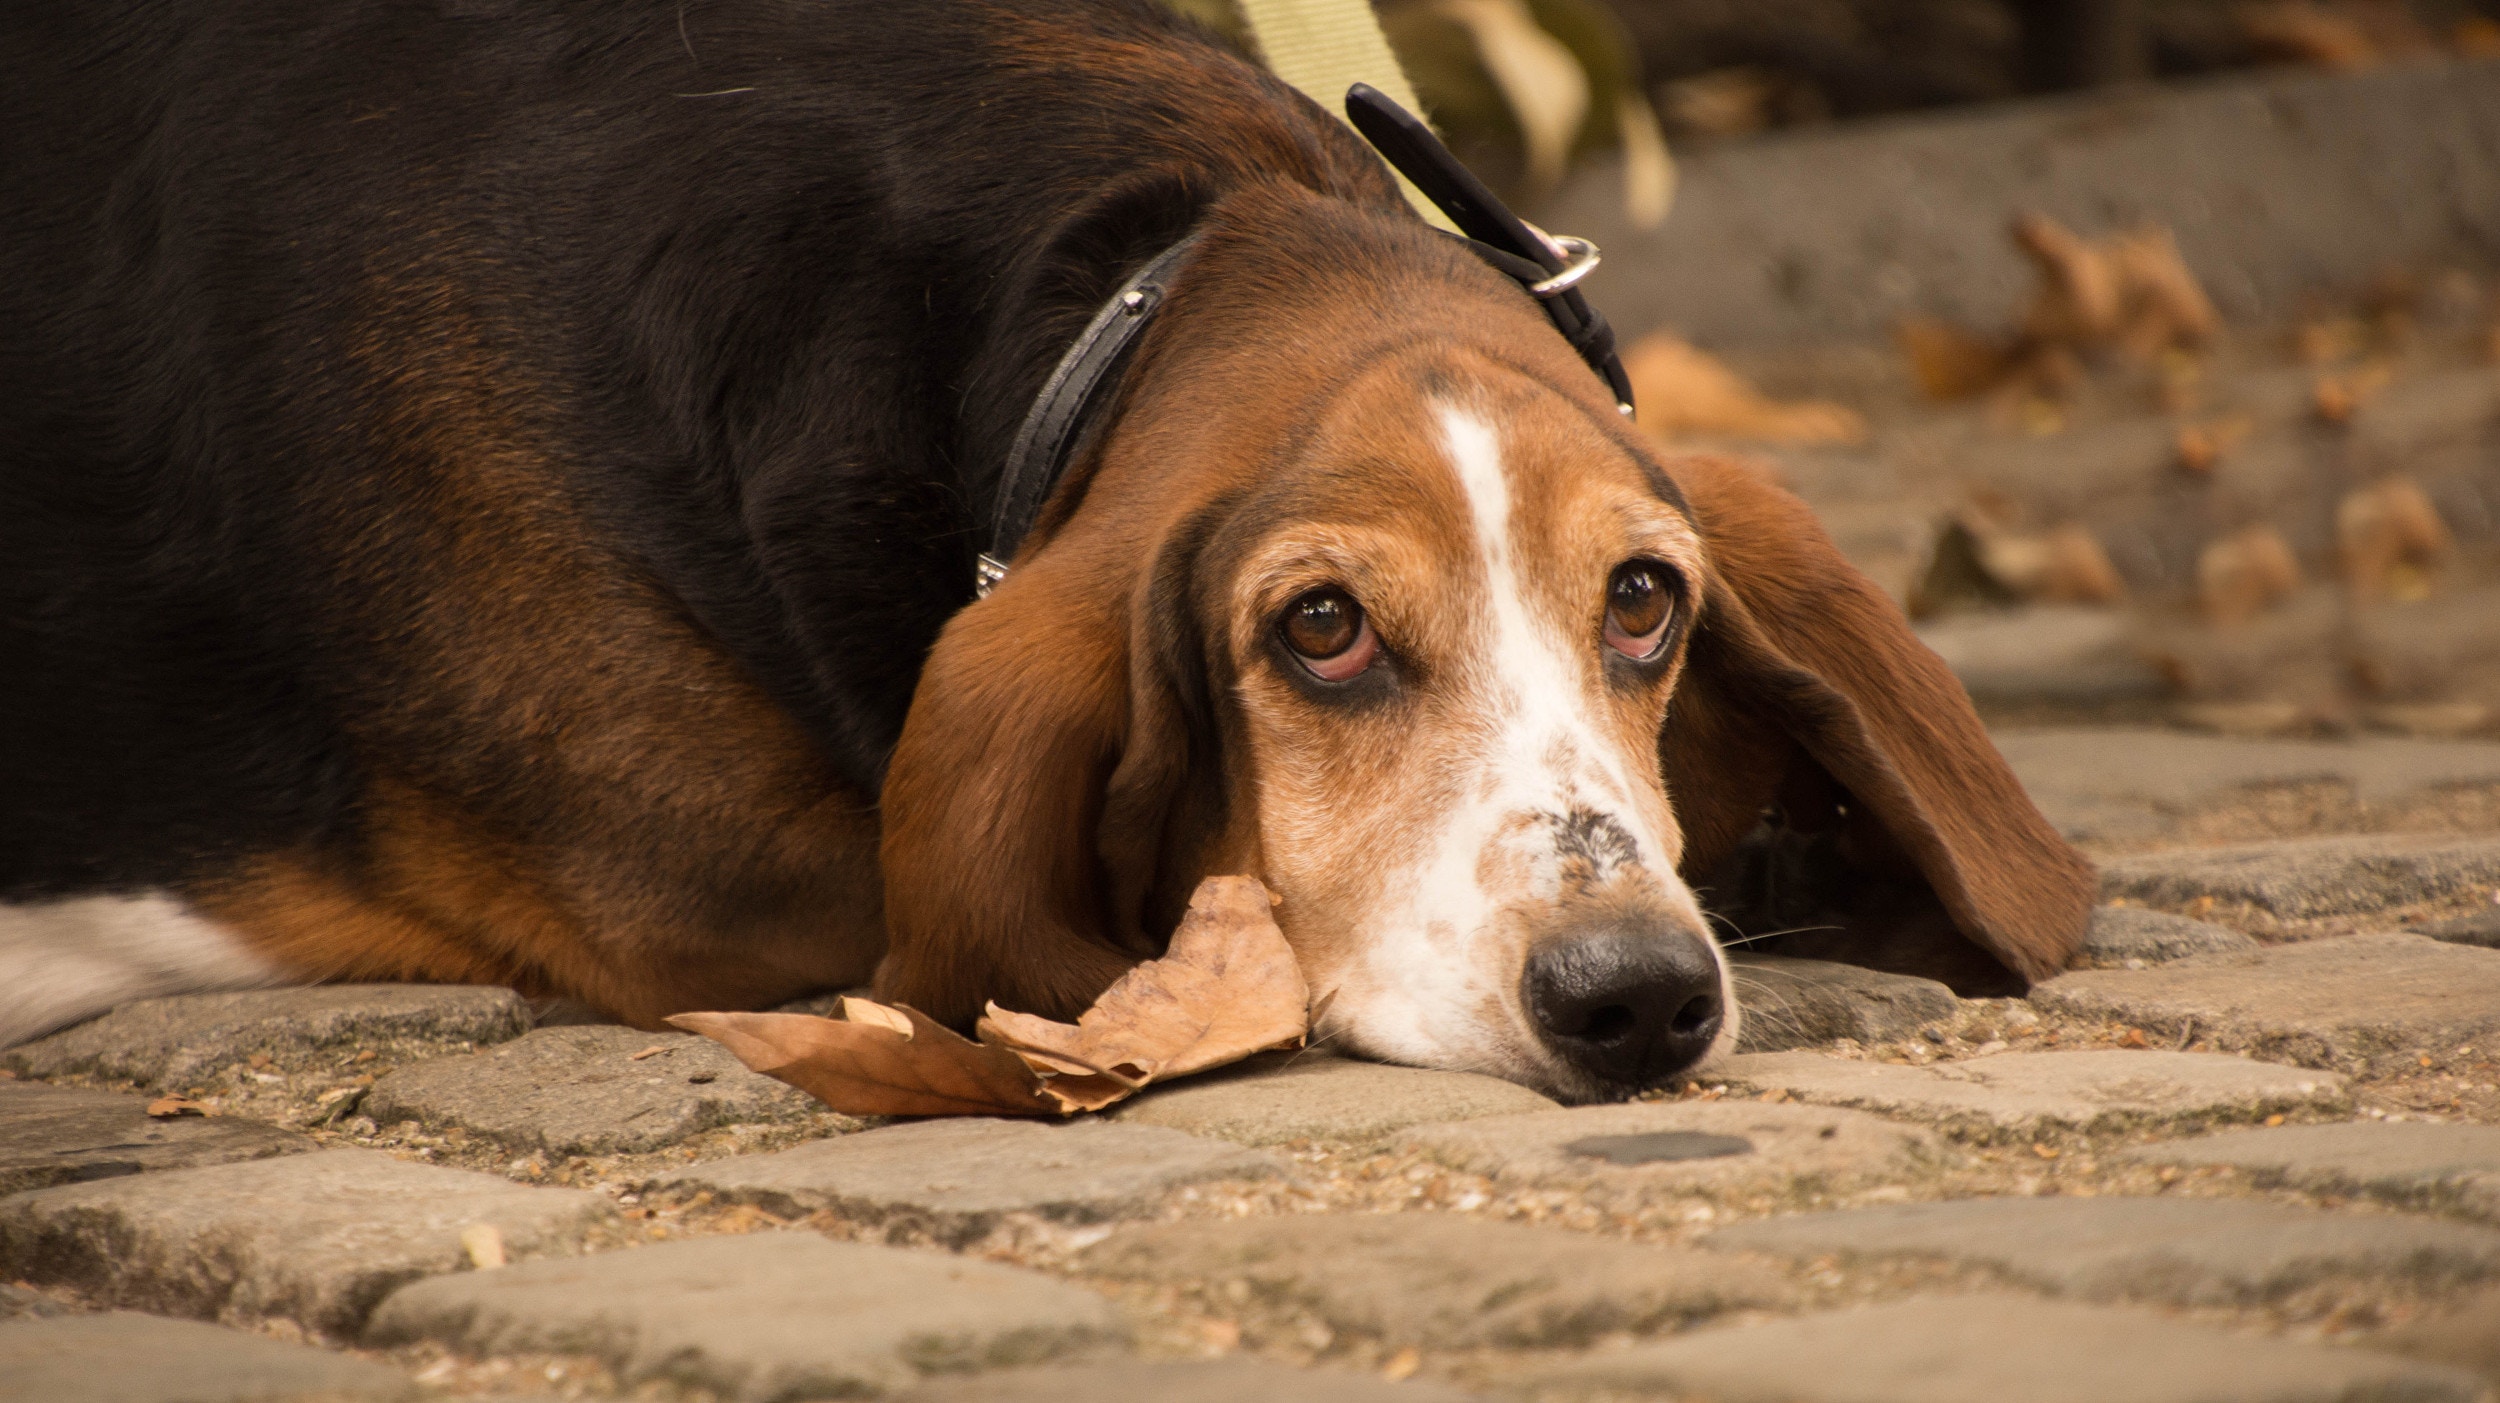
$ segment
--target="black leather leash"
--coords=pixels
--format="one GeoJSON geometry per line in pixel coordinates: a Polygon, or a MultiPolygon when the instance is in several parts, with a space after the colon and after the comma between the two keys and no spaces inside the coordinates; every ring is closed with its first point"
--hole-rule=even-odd
{"type": "Polygon", "coordinates": [[[1625,417],[1633,413],[1632,388],[1619,360],[1611,327],[1587,302],[1575,285],[1599,264],[1599,250],[1585,240],[1547,235],[1518,217],[1460,162],[1423,122],[1369,84],[1356,83],[1347,91],[1345,106],[1350,123],[1380,154],[1450,218],[1476,253],[1539,300],[1556,327],[1581,358],[1606,381],[1625,417]]]}
{"type": "MultiPolygon", "coordinates": [[[[1613,332],[1574,285],[1598,264],[1598,250],[1586,241],[1546,235],[1510,212],[1417,118],[1368,84],[1351,86],[1345,104],[1352,124],[1382,156],[1449,216],[1472,251],[1538,299],[1562,335],[1612,389],[1622,414],[1632,414],[1631,388],[1615,352],[1613,332]]],[[[1116,380],[1116,373],[1162,303],[1172,279],[1200,240],[1194,231],[1158,254],[1129,278],[1100,309],[1058,362],[1013,439],[995,490],[989,547],[976,558],[975,595],[985,598],[1005,576],[1014,553],[1067,467],[1094,403],[1116,380]]]]}

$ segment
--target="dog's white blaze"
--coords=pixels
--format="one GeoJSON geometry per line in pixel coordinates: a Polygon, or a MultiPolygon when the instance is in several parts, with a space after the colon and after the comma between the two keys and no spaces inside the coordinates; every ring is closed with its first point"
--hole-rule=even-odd
{"type": "MultiPolygon", "coordinates": [[[[1522,819],[1581,807],[1606,813],[1635,838],[1638,862],[1658,862],[1666,850],[1632,801],[1633,785],[1587,710],[1584,694],[1594,660],[1533,618],[1515,566],[1510,487],[1495,427],[1465,410],[1445,406],[1440,412],[1441,437],[1472,514],[1487,613],[1477,626],[1487,645],[1471,679],[1487,727],[1481,761],[1417,868],[1391,879],[1358,968],[1328,1021],[1367,1052],[1401,1060],[1502,1070],[1522,1041],[1505,1026],[1518,1020],[1517,971],[1495,929],[1506,909],[1561,895],[1563,862],[1549,826],[1522,819]],[[1483,879],[1489,866],[1511,878],[1492,890],[1483,879]]],[[[1665,883],[1690,903],[1671,871],[1665,883]]]]}
{"type": "Polygon", "coordinates": [[[42,903],[0,905],[0,1047],[11,1046],[136,999],[174,994],[261,987],[286,982],[279,969],[250,952],[234,934],[169,897],[153,894],[127,897],[82,897],[42,903]]]}

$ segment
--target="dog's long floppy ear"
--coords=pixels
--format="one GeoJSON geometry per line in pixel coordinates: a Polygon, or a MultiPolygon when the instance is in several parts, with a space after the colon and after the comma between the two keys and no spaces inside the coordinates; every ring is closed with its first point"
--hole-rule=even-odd
{"type": "Polygon", "coordinates": [[[1914,635],[1900,610],[1842,557],[1803,503],[1738,462],[1697,456],[1667,464],[1708,544],[1711,574],[1688,661],[1661,735],[1662,768],[1686,838],[1684,873],[1709,909],[1753,938],[1752,947],[1941,978],[1965,995],[2012,993],[2061,969],[2081,937],[2094,891],[2093,868],[2044,821],[1990,741],[1957,679],[1914,635]]]}
{"type": "Polygon", "coordinates": [[[1107,564],[1104,552],[1030,551],[992,595],[951,620],[925,666],[882,791],[887,952],[875,979],[879,997],[913,1005],[942,1022],[966,1026],[992,998],[1014,1010],[1072,1019],[1134,962],[1157,955],[1186,902],[1195,855],[1214,840],[1225,810],[1188,595],[1190,542],[1174,538],[1153,552],[1150,570],[1107,564]]]}

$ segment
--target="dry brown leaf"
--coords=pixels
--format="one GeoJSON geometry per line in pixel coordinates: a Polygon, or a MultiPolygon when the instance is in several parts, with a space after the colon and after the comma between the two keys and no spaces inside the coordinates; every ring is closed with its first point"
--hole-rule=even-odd
{"type": "Polygon", "coordinates": [[[800,1014],[703,1012],[675,1015],[666,1021],[724,1044],[749,1068],[787,1082],[837,1110],[858,1115],[1052,1115],[1060,1112],[1058,1104],[1042,1096],[1039,1078],[1014,1053],[969,1041],[916,1011],[845,998],[843,1021],[800,1014]]]}
{"type": "Polygon", "coordinates": [[[2011,348],[1946,322],[1930,318],[1908,318],[1897,325],[1896,338],[1923,393],[1933,400],[1950,401],[1977,395],[1996,385],[2012,366],[2011,348]]]}
{"type": "Polygon", "coordinates": [[[2298,564],[2284,536],[2271,525],[2255,524],[2211,542],[2201,551],[2197,568],[2199,601],[2208,619],[2217,624],[2244,623],[2291,594],[2302,580],[2298,564]]]}
{"type": "Polygon", "coordinates": [[[2182,426],[2174,439],[2175,461],[2183,470],[2200,475],[2211,475],[2224,457],[2236,449],[2255,430],[2254,420],[2247,415],[2233,415],[2220,420],[2182,426]]]}
{"type": "Polygon", "coordinates": [[[170,1119],[188,1116],[206,1116],[209,1110],[200,1103],[180,1096],[164,1096],[151,1101],[145,1110],[146,1115],[155,1119],[170,1119]]]}
{"type": "Polygon", "coordinates": [[[1962,602],[1999,603],[2021,600],[2057,603],[2109,604],[2125,596],[2125,585],[2096,536],[2084,525],[2069,522],[2041,533],[2015,530],[1982,499],[1949,518],[1938,539],[1930,567],[1914,593],[1913,615],[1925,616],[1962,602]]]}
{"type": "Polygon", "coordinates": [[[1663,437],[1702,436],[1788,444],[1859,443],[1868,436],[1864,417],[1843,405],[1822,401],[1779,401],[1768,397],[1719,360],[1662,331],[1642,338],[1623,354],[1624,367],[1633,387],[1640,426],[1663,437]]]}
{"type": "Polygon", "coordinates": [[[2313,385],[2312,401],[2315,414],[2324,422],[2341,425],[2349,423],[2357,411],[2389,383],[2393,376],[2392,368],[2383,363],[2369,363],[2344,374],[2320,376],[2313,385]]]}
{"type": "Polygon", "coordinates": [[[2043,215],[2028,212],[2015,219],[2011,234],[2018,248],[2032,260],[2042,282],[2026,319],[2026,339],[2041,343],[2085,346],[2105,343],[2117,336],[2125,301],[2119,269],[2107,251],[2043,215]]]}
{"type": "Polygon", "coordinates": [[[2239,10],[2238,26],[2253,48],[2265,57],[2347,71],[2369,67],[2381,58],[2370,38],[2352,18],[2304,0],[2289,0],[2285,3],[2246,5],[2239,10]]]}
{"type": "Polygon", "coordinates": [[[1731,66],[1661,83],[1658,88],[1668,114],[1682,131],[1696,135],[1720,137],[1746,135],[1771,125],[1779,92],[1777,80],[1763,68],[1731,66]]]}
{"type": "Polygon", "coordinates": [[[2400,0],[2272,0],[2240,7],[2236,16],[2241,32],[2260,57],[2349,71],[2434,51],[2438,47],[2431,34],[2400,0]]]}
{"type": "Polygon", "coordinates": [[[2123,348],[2141,360],[2152,360],[2167,349],[2201,346],[2212,340],[2221,326],[2218,313],[2180,254],[2172,231],[2159,225],[2146,225],[2106,241],[2107,256],[2118,277],[2122,299],[2121,323],[2117,336],[2123,348]]]}
{"type": "Polygon", "coordinates": [[[2337,565],[2354,597],[2364,603],[2382,598],[2417,599],[2429,594],[2429,572],[2450,551],[2454,540],[2431,501],[2417,483],[2398,476],[2352,491],[2339,503],[2336,514],[2337,565]]]}
{"type": "Polygon", "coordinates": [[[1164,958],[1141,964],[1122,977],[1073,1026],[992,1006],[978,1026],[982,1041],[969,1041],[911,1008],[845,997],[840,1021],[796,1014],[692,1013],[671,1017],[669,1023],[720,1041],[752,1069],[795,1085],[836,1110],[854,1114],[917,1115],[993,1114],[1042,1116],[1100,1109],[1153,1082],[1220,1066],[1265,1049],[1297,1044],[1308,1027],[1309,997],[1296,960],[1271,916],[1274,899],[1253,877],[1214,877],[1200,884],[1164,958]]]}
{"type": "Polygon", "coordinates": [[[2182,258],[2170,230],[2153,224],[2096,241],[2078,236],[2042,214],[2019,216],[2012,229],[2016,245],[2033,261],[2041,280],[2025,321],[2024,340],[2031,345],[2083,349],[2114,345],[2136,359],[2150,361],[2168,349],[2200,346],[2212,338],[2220,325],[2215,309],[2182,258]]]}
{"type": "Polygon", "coordinates": [[[1025,1057],[1053,1093],[1082,1098],[1082,1109],[1094,1109],[1144,1085],[1230,1063],[1253,1053],[1298,1042],[1307,1028],[1309,993],[1294,955],[1272,918],[1270,893],[1252,877],[1215,877],[1200,884],[1163,957],[1140,965],[1116,981],[1074,1026],[990,1006],[978,1029],[983,1041],[1012,1049],[1025,1057]]]}

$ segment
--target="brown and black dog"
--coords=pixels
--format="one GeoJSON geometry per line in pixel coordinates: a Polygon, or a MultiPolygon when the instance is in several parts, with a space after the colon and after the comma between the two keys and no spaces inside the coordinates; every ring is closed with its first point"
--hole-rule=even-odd
{"type": "Polygon", "coordinates": [[[694,1],[79,0],[0,13],[0,258],[0,1044],[147,994],[311,980],[484,981],[576,999],[634,1024],[860,983],[957,1022],[988,1000],[1067,1017],[1158,944],[1203,875],[1263,876],[1339,1046],[1403,1062],[1491,1071],[1576,1100],[1625,1095],[1730,1044],[1739,1019],[1711,919],[1779,949],[1937,975],[1968,991],[2008,991],[2058,968],[2081,932],[2090,872],[2027,803],[1952,678],[1794,500],[1737,463],[1659,455],[1517,286],[1414,218],[1359,138],[1248,62],[1142,0],[694,1]],[[1191,230],[1200,237],[1003,584],[975,603],[972,563],[1009,440],[1062,350],[1127,275],[1191,230]]]}

